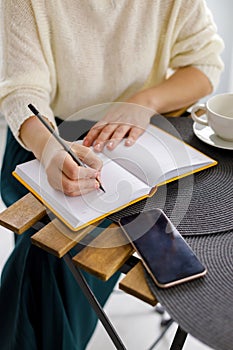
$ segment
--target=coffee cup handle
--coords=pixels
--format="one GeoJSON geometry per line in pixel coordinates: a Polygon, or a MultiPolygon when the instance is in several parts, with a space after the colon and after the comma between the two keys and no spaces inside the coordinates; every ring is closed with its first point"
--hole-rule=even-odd
{"type": "Polygon", "coordinates": [[[200,110],[204,110],[206,113],[206,108],[205,104],[198,104],[200,105],[196,105],[192,108],[191,112],[191,116],[194,121],[200,124],[204,125],[208,125],[208,121],[206,119],[206,121],[202,119],[196,115],[196,111],[200,110]]]}

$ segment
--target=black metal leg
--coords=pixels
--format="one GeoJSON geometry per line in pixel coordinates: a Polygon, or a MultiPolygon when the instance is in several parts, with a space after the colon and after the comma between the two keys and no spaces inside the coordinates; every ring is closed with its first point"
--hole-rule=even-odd
{"type": "Polygon", "coordinates": [[[187,336],[187,332],[185,332],[179,325],[176,332],[176,333],[171,346],[170,349],[171,350],[180,350],[182,349],[185,342],[187,336]]]}
{"type": "Polygon", "coordinates": [[[170,319],[164,328],[160,335],[148,349],[149,350],[153,350],[158,343],[159,343],[170,327],[172,325],[173,321],[174,320],[170,319]]]}
{"type": "Polygon", "coordinates": [[[114,328],[98,301],[93,293],[84,277],[78,268],[75,267],[72,261],[72,259],[69,253],[68,253],[63,257],[71,272],[79,285],[88,301],[97,315],[114,344],[117,350],[126,350],[126,348],[114,328]]]}

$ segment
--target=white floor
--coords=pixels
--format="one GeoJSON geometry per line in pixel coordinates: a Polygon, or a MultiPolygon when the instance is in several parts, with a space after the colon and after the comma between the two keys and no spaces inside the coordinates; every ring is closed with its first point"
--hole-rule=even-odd
{"type": "MultiPolygon", "coordinates": [[[[112,323],[119,334],[123,342],[128,350],[144,350],[149,349],[156,339],[160,334],[162,330],[160,325],[161,317],[152,307],[141,301],[120,291],[116,288],[109,300],[105,308],[106,313],[110,318],[112,323]]],[[[91,340],[87,350],[114,350],[115,348],[101,324],[99,323],[91,340]]],[[[0,273],[5,262],[13,248],[13,238],[12,233],[0,226],[0,273]]],[[[177,327],[174,323],[160,342],[154,349],[161,350],[168,350],[174,336],[177,327]]],[[[186,341],[183,350],[212,350],[189,335],[186,341]]],[[[0,118],[0,166],[2,161],[2,155],[4,148],[6,127],[4,122],[0,118]]],[[[0,211],[4,210],[4,205],[0,199],[0,211]]]]}

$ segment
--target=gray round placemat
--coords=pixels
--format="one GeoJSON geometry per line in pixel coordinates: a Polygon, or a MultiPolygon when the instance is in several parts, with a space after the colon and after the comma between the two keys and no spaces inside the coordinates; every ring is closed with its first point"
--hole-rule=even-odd
{"type": "Polygon", "coordinates": [[[233,349],[233,268],[233,231],[220,234],[200,236],[187,237],[186,240],[203,263],[207,268],[207,273],[204,277],[169,288],[165,289],[159,289],[147,275],[147,280],[150,288],[158,300],[166,309],[172,318],[188,333],[214,349],[219,350],[229,350],[233,349]]]}
{"type": "MultiPolygon", "coordinates": [[[[209,234],[223,232],[233,229],[233,151],[218,149],[203,143],[193,134],[192,127],[192,119],[185,117],[179,118],[170,118],[169,121],[179,133],[183,140],[218,161],[217,165],[158,188],[154,196],[133,205],[121,211],[110,216],[113,221],[117,221],[120,217],[145,210],[149,210],[157,207],[163,210],[178,229],[182,235],[196,235],[209,234]]],[[[154,118],[154,121],[160,121],[160,118],[154,118]]],[[[167,132],[173,132],[172,126],[167,132]]],[[[163,126],[167,127],[166,122],[163,126]]]]}

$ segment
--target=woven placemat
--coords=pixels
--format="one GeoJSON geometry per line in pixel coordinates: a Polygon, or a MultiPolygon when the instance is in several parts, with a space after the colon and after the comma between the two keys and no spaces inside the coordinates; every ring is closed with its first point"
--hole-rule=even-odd
{"type": "Polygon", "coordinates": [[[159,188],[153,197],[136,204],[115,214],[110,217],[113,221],[117,221],[120,217],[145,210],[153,209],[157,207],[163,209],[182,235],[196,235],[209,234],[223,232],[233,229],[233,151],[218,149],[201,142],[193,133],[192,128],[193,123],[191,119],[186,117],[174,118],[169,118],[169,123],[164,123],[163,119],[155,117],[153,120],[159,127],[161,122],[163,128],[176,136],[180,135],[183,140],[218,161],[218,165],[166,185],[159,188]]]}
{"type": "Polygon", "coordinates": [[[219,350],[228,350],[233,349],[233,270],[233,231],[220,234],[200,236],[186,237],[186,240],[203,263],[207,268],[207,273],[204,277],[166,289],[161,289],[157,287],[150,278],[146,275],[147,280],[150,288],[158,300],[166,309],[172,318],[188,333],[214,349],[219,350]]]}

